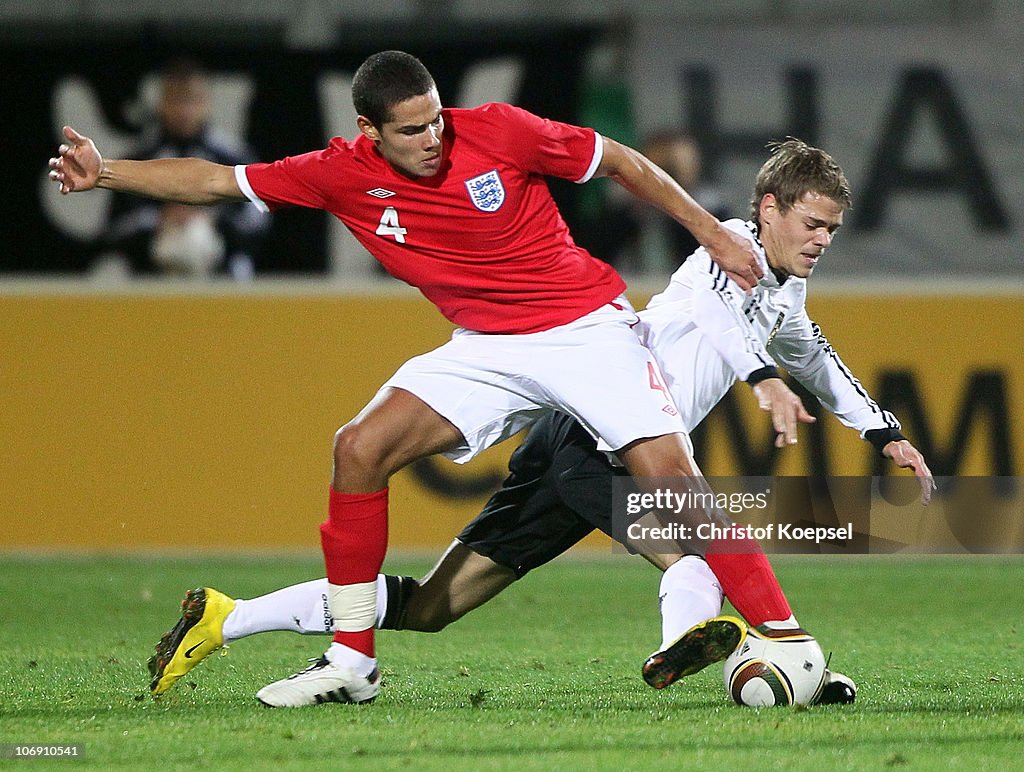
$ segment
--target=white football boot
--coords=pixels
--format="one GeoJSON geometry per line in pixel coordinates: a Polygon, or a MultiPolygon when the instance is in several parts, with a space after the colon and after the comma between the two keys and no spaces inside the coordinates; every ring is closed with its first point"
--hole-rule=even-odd
{"type": "Polygon", "coordinates": [[[372,702],[380,691],[381,677],[376,667],[368,677],[358,676],[350,669],[333,664],[324,655],[305,669],[284,679],[272,683],[262,688],[256,695],[259,701],[269,707],[299,707],[330,702],[340,703],[367,704],[372,702]]]}

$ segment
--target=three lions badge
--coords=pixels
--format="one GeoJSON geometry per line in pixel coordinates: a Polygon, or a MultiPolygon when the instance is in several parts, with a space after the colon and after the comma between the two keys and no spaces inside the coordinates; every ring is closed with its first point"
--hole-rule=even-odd
{"type": "Polygon", "coordinates": [[[484,212],[495,212],[501,207],[505,199],[505,190],[497,170],[493,170],[486,173],[465,181],[470,198],[475,207],[484,212]]]}

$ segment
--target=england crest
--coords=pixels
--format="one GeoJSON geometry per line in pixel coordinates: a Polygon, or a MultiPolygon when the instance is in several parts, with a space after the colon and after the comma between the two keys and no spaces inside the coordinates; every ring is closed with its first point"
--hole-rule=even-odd
{"type": "Polygon", "coordinates": [[[484,212],[495,212],[501,207],[505,199],[505,191],[499,175],[496,169],[468,180],[465,183],[471,200],[475,207],[484,212]]]}

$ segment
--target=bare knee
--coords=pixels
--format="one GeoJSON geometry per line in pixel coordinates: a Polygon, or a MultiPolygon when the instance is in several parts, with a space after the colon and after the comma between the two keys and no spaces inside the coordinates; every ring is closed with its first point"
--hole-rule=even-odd
{"type": "Polygon", "coordinates": [[[350,466],[365,466],[373,462],[377,454],[369,447],[369,443],[365,441],[362,430],[358,424],[349,423],[343,426],[335,433],[334,442],[334,459],[336,464],[350,466]]]}
{"type": "Polygon", "coordinates": [[[351,493],[370,493],[385,487],[391,475],[413,461],[458,446],[462,436],[455,427],[413,394],[400,389],[383,388],[357,416],[336,433],[334,445],[334,484],[337,491],[351,493]]]}
{"type": "Polygon", "coordinates": [[[682,435],[665,435],[657,438],[638,440],[619,451],[619,455],[633,475],[637,477],[664,478],[689,478],[700,477],[701,473],[690,451],[685,439],[682,435]]]}
{"type": "Polygon", "coordinates": [[[372,492],[385,486],[392,470],[384,468],[384,453],[378,442],[359,423],[348,423],[335,433],[333,453],[334,463],[334,486],[338,491],[357,492],[372,492]]]}

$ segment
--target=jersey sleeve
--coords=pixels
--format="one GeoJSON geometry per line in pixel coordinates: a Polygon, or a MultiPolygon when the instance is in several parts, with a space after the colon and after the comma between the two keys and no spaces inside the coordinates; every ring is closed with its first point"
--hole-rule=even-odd
{"type": "Polygon", "coordinates": [[[771,350],[777,361],[847,427],[857,429],[863,439],[868,431],[880,429],[900,430],[900,423],[893,414],[881,408],[870,396],[865,388],[844,363],[817,325],[810,320],[803,306],[786,320],[773,341],[771,350]]]}
{"type": "Polygon", "coordinates": [[[507,139],[509,150],[515,154],[520,165],[528,172],[567,179],[579,183],[585,182],[592,178],[603,156],[603,142],[601,136],[594,130],[540,117],[520,108],[509,105],[492,104],[486,108],[501,125],[496,131],[507,139]]]}
{"type": "Polygon", "coordinates": [[[703,247],[686,261],[694,260],[693,315],[694,323],[707,338],[718,353],[734,372],[739,380],[746,381],[754,372],[776,364],[765,348],[743,310],[745,294],[707,254],[703,247]]]}
{"type": "Polygon", "coordinates": [[[236,180],[245,196],[262,210],[273,210],[286,206],[299,206],[313,208],[325,208],[327,191],[331,183],[332,175],[338,174],[337,155],[334,147],[289,157],[270,163],[258,163],[235,166],[236,180]]]}

